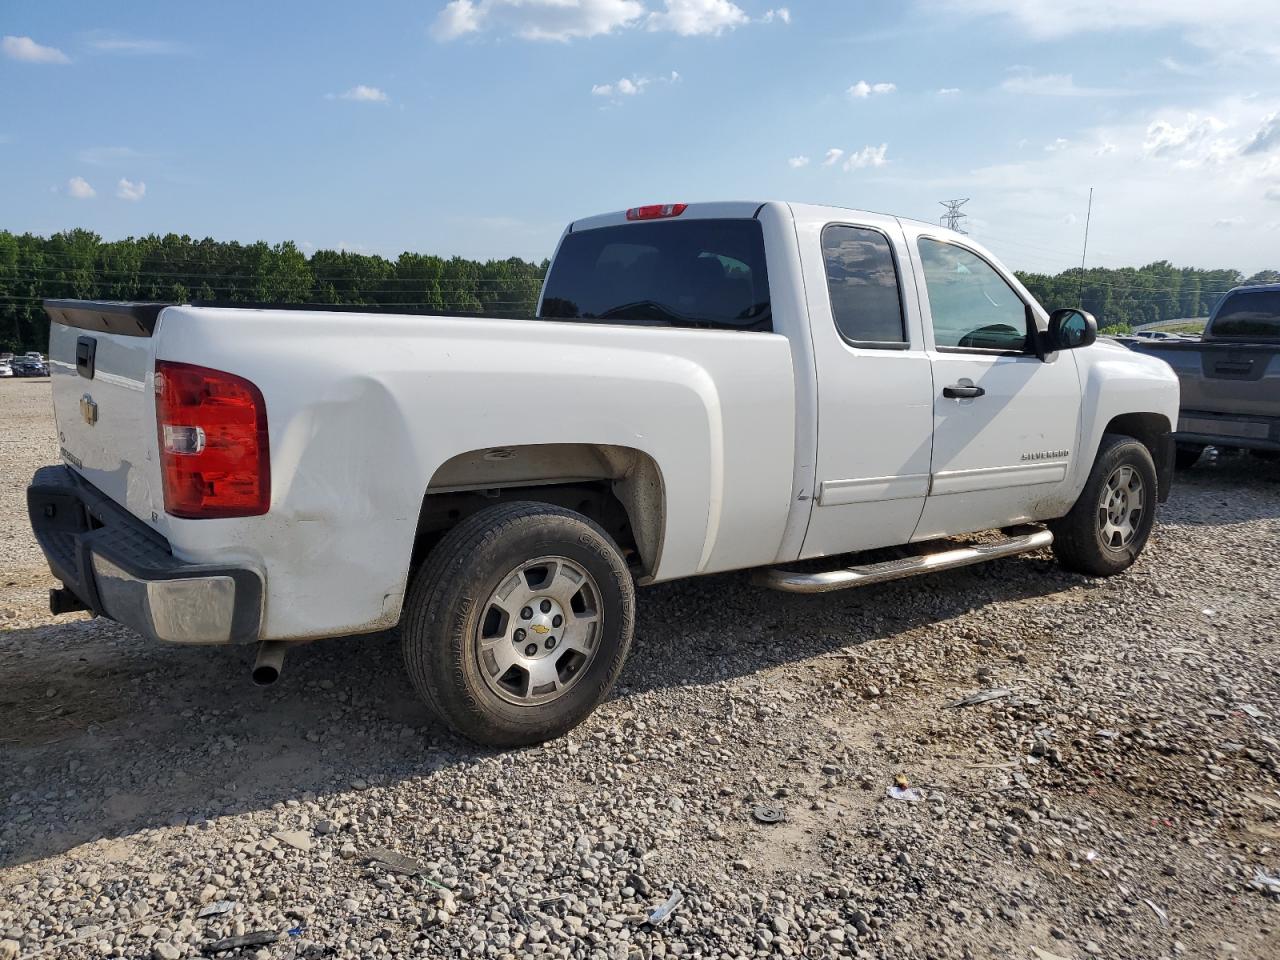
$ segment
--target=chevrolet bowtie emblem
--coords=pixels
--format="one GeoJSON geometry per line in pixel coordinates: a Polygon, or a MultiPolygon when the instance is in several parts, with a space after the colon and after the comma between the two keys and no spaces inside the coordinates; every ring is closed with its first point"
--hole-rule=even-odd
{"type": "Polygon", "coordinates": [[[87,392],[82,397],[80,401],[80,410],[82,418],[87,424],[91,426],[95,424],[98,418],[98,405],[87,392]]]}
{"type": "Polygon", "coordinates": [[[535,624],[530,627],[533,631],[541,635],[548,633],[550,628],[542,624],[535,624]]]}

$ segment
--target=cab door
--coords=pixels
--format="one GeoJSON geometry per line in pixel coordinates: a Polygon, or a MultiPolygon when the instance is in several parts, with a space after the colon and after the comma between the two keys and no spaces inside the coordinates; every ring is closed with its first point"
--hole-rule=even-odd
{"type": "Polygon", "coordinates": [[[917,525],[928,492],[933,420],[931,364],[925,348],[918,302],[904,264],[909,263],[904,233],[895,218],[850,213],[848,220],[829,222],[819,218],[798,218],[796,223],[812,337],[817,385],[818,436],[814,501],[800,556],[813,557],[906,543],[917,525]]]}
{"type": "Polygon", "coordinates": [[[1002,527],[1057,514],[1079,433],[1081,388],[1075,359],[1069,351],[1041,356],[1037,351],[1037,319],[1032,303],[1007,275],[977,249],[956,241],[953,235],[933,235],[923,229],[913,233],[912,253],[924,301],[928,351],[933,373],[933,442],[930,493],[913,540],[1002,527]]]}

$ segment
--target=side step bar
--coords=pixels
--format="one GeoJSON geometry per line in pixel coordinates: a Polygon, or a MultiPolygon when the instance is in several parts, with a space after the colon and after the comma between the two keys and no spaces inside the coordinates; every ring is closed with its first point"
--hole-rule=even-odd
{"type": "Polygon", "coordinates": [[[1032,551],[1049,546],[1053,541],[1053,535],[1049,530],[1036,527],[1022,527],[1010,529],[1002,539],[929,554],[829,571],[807,573],[771,568],[757,572],[753,579],[756,584],[785,592],[812,594],[821,593],[874,584],[973,564],[1032,551]]]}

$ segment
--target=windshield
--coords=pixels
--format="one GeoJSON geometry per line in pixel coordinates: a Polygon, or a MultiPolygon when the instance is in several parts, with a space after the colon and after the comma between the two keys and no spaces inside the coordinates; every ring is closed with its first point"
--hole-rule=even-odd
{"type": "Polygon", "coordinates": [[[759,330],[771,330],[769,292],[761,225],[756,220],[720,219],[633,223],[570,233],[563,240],[547,279],[540,314],[542,318],[759,330]]]}
{"type": "Polygon", "coordinates": [[[1212,338],[1271,339],[1280,339],[1280,290],[1271,289],[1255,291],[1240,291],[1233,293],[1221,304],[1212,321],[1209,332],[1212,338]]]}

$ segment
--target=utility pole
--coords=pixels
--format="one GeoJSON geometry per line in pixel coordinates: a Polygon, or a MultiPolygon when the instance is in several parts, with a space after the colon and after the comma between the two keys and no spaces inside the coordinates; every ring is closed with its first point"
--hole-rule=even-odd
{"type": "Polygon", "coordinates": [[[947,209],[940,219],[940,224],[952,230],[962,234],[968,233],[960,224],[968,216],[960,211],[960,207],[968,202],[969,198],[961,198],[939,202],[947,209]]]}
{"type": "Polygon", "coordinates": [[[1087,254],[1087,246],[1091,215],[1093,188],[1091,187],[1089,192],[1089,196],[1082,252],[1082,256],[1077,296],[1077,301],[1082,304],[1082,293],[1085,274],[1085,262],[1087,254]]]}

